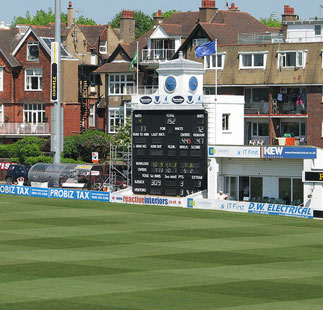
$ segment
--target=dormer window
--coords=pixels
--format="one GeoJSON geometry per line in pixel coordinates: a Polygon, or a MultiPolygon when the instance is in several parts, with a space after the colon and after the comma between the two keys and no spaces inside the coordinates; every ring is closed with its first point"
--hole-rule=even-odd
{"type": "Polygon", "coordinates": [[[39,59],[39,42],[28,42],[27,45],[27,61],[38,61],[39,59]]]}

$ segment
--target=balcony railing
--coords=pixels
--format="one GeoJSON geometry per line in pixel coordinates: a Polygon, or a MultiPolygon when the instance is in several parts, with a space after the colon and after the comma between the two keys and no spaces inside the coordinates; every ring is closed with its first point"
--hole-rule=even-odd
{"type": "Polygon", "coordinates": [[[245,106],[245,114],[268,114],[269,112],[269,103],[267,102],[251,102],[247,103],[246,101],[245,106]]]}
{"type": "Polygon", "coordinates": [[[50,133],[49,127],[49,123],[40,123],[36,124],[24,123],[0,123],[0,135],[49,135],[50,133]]]}
{"type": "Polygon", "coordinates": [[[175,49],[143,49],[142,54],[142,62],[156,62],[170,60],[175,53],[175,49]]]}

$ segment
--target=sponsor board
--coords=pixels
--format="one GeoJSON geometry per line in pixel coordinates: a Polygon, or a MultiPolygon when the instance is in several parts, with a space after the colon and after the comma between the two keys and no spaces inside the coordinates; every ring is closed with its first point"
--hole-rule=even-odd
{"type": "Polygon", "coordinates": [[[279,215],[296,217],[309,218],[313,218],[313,212],[312,208],[287,205],[272,204],[258,203],[250,202],[252,203],[248,203],[248,213],[266,214],[273,215],[279,215]]]}
{"type": "Polygon", "coordinates": [[[276,215],[296,217],[307,218],[313,218],[313,209],[307,207],[303,207],[287,205],[272,204],[252,202],[246,202],[232,201],[209,199],[197,199],[187,198],[187,208],[205,209],[212,210],[216,210],[246,213],[276,215]]]}
{"type": "Polygon", "coordinates": [[[261,158],[277,158],[296,159],[315,159],[317,156],[317,149],[314,147],[285,147],[273,146],[270,146],[266,147],[262,147],[261,150],[261,158]]]}
{"type": "Polygon", "coordinates": [[[221,157],[242,158],[260,158],[261,153],[260,151],[260,147],[245,147],[225,146],[211,146],[210,145],[208,155],[209,153],[209,157],[221,157]]]}
{"type": "Polygon", "coordinates": [[[14,163],[6,162],[1,162],[0,165],[0,170],[8,170],[9,166],[14,163]]]}
{"type": "Polygon", "coordinates": [[[138,204],[142,205],[143,204],[150,205],[171,206],[184,207],[183,203],[187,202],[185,198],[180,198],[152,196],[148,196],[128,195],[116,195],[112,194],[111,197],[111,202],[119,203],[134,204],[138,204]]]}
{"type": "Polygon", "coordinates": [[[14,195],[35,197],[50,198],[59,198],[77,200],[100,201],[110,202],[110,192],[103,192],[80,190],[75,190],[56,188],[41,188],[21,186],[9,185],[0,185],[0,194],[10,194],[14,195]]]}

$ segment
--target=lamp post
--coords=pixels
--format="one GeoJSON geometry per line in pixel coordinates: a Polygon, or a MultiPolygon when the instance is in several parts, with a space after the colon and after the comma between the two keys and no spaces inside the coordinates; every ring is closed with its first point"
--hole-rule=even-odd
{"type": "Polygon", "coordinates": [[[63,131],[62,126],[61,98],[61,0],[55,0],[55,41],[52,45],[52,70],[51,75],[52,90],[51,99],[54,104],[52,113],[51,132],[51,151],[54,152],[54,164],[61,164],[61,153],[63,150],[62,135],[63,131]]]}

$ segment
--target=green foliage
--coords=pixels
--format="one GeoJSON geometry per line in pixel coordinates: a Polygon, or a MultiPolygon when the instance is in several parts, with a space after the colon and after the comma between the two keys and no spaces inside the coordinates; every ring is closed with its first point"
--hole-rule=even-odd
{"type": "Polygon", "coordinates": [[[96,23],[93,19],[84,17],[82,14],[77,20],[77,24],[82,25],[96,25],[96,23]]]}
{"type": "MultiPolygon", "coordinates": [[[[133,17],[134,17],[136,21],[135,26],[135,37],[138,38],[153,27],[153,19],[148,15],[144,13],[140,10],[134,10],[133,13],[133,17]]],[[[111,24],[113,28],[119,28],[120,26],[120,19],[122,15],[122,11],[117,14],[114,17],[110,23],[111,24]]]]}
{"type": "Polygon", "coordinates": [[[262,23],[268,27],[274,27],[281,28],[282,24],[280,23],[282,22],[276,19],[274,19],[270,17],[271,18],[260,18],[261,23],[262,23]]]}
{"type": "MultiPolygon", "coordinates": [[[[164,20],[172,16],[175,12],[180,12],[178,11],[174,9],[175,10],[171,10],[164,12],[162,12],[162,17],[163,15],[164,20]]],[[[156,16],[157,13],[155,11],[152,15],[153,17],[156,16]]]]}
{"type": "MultiPolygon", "coordinates": [[[[12,144],[2,145],[0,147],[0,157],[5,158],[10,158],[12,162],[15,162],[23,164],[28,164],[34,161],[38,162],[38,159],[32,160],[39,157],[39,160],[42,160],[42,152],[46,149],[47,143],[45,139],[34,137],[24,137],[24,138],[12,144]]],[[[47,162],[47,158],[45,162],[47,162]]]]}
{"type": "Polygon", "coordinates": [[[109,151],[109,136],[101,131],[97,130],[86,130],[82,135],[78,136],[71,136],[65,137],[64,142],[64,157],[71,158],[78,161],[80,160],[86,162],[92,162],[92,152],[98,152],[100,161],[105,161],[108,155],[109,151]]]}
{"type": "MultiPolygon", "coordinates": [[[[16,17],[15,16],[11,25],[13,27],[18,24],[42,25],[47,25],[50,23],[54,23],[55,21],[55,14],[50,7],[47,12],[43,10],[37,10],[35,16],[31,16],[30,12],[28,11],[26,12],[26,16],[24,17],[20,16],[16,17]]],[[[96,25],[96,22],[92,19],[87,18],[83,16],[81,16],[75,21],[79,24],[86,25],[96,25]]],[[[61,22],[66,24],[67,20],[67,14],[62,12],[61,17],[61,22]]]]}
{"type": "Polygon", "coordinates": [[[116,134],[112,136],[111,141],[111,143],[115,146],[121,147],[124,146],[131,144],[131,119],[129,118],[126,123],[125,125],[120,125],[120,126],[116,128],[116,134]]]}
{"type": "Polygon", "coordinates": [[[24,164],[31,165],[33,165],[37,163],[53,163],[53,158],[51,156],[39,155],[40,156],[30,157],[25,158],[24,164]]]}
{"type": "Polygon", "coordinates": [[[72,158],[64,158],[62,157],[61,159],[61,163],[75,163],[80,164],[85,163],[84,161],[71,159],[72,158]]]}

